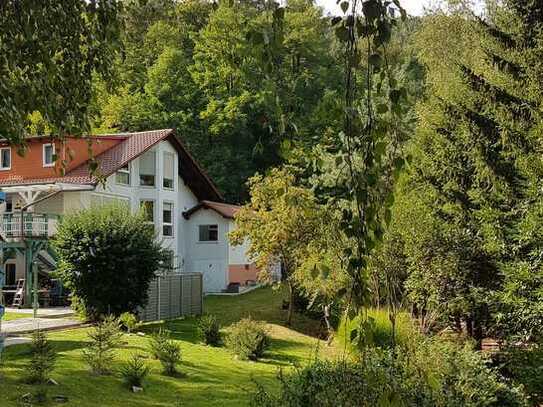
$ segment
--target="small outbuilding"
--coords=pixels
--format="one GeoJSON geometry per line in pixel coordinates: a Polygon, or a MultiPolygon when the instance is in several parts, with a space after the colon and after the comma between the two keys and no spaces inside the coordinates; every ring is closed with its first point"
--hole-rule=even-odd
{"type": "MultiPolygon", "coordinates": [[[[188,255],[186,269],[202,272],[204,292],[221,292],[229,288],[243,287],[257,283],[259,270],[247,255],[250,245],[249,240],[238,246],[233,245],[229,242],[228,234],[235,229],[234,215],[240,210],[239,206],[218,202],[204,200],[182,214],[186,221],[188,242],[186,241],[188,255]]],[[[278,265],[274,277],[280,278],[280,269],[278,265]]]]}

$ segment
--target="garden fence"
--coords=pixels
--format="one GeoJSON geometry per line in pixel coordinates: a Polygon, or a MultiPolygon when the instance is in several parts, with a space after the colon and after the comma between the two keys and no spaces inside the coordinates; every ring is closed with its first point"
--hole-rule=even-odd
{"type": "Polygon", "coordinates": [[[203,309],[203,285],[201,273],[170,273],[159,276],[152,281],[149,290],[149,298],[147,306],[139,312],[141,321],[152,321],[176,318],[182,316],[202,315],[203,309]]]}

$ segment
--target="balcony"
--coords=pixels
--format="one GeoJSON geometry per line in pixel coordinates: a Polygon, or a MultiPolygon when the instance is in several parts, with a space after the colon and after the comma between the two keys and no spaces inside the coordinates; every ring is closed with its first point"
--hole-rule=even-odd
{"type": "Polygon", "coordinates": [[[0,226],[0,235],[7,241],[20,240],[23,238],[44,239],[52,237],[56,232],[59,219],[59,215],[25,212],[21,222],[21,213],[13,212],[15,213],[5,213],[0,215],[1,219],[0,226]]]}

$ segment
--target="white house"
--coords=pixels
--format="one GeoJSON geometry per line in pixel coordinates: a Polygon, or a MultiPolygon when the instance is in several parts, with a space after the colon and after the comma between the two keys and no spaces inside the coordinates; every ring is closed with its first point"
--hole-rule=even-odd
{"type": "MultiPolygon", "coordinates": [[[[32,137],[27,140],[28,146],[25,156],[20,156],[6,143],[0,144],[0,190],[6,193],[6,202],[1,209],[0,238],[7,242],[22,236],[35,239],[46,239],[55,233],[58,217],[77,210],[116,201],[124,202],[135,212],[143,209],[149,222],[153,223],[163,246],[171,251],[175,272],[203,272],[205,292],[221,292],[232,283],[246,284],[256,280],[257,270],[246,255],[247,245],[233,248],[228,241],[227,234],[234,227],[233,216],[239,207],[225,203],[220,193],[206,174],[191,156],[172,129],[161,130],[74,138],[70,137],[62,144],[45,137],[32,137]],[[60,165],[63,159],[65,163],[64,176],[60,165]],[[93,165],[97,165],[97,171],[89,170],[93,165]],[[92,159],[88,149],[92,150],[92,159]]],[[[23,250],[5,258],[5,286],[14,286],[18,280],[29,280],[31,272],[23,250]]],[[[37,257],[44,274],[55,266],[55,260],[41,247],[37,257]]]]}

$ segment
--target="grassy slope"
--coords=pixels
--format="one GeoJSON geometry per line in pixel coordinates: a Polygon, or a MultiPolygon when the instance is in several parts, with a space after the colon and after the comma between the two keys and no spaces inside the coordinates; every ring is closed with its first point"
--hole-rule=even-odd
{"type": "MultiPolygon", "coordinates": [[[[187,376],[180,378],[169,378],[160,374],[160,364],[156,361],[148,359],[153,371],[147,381],[144,393],[133,394],[126,390],[117,374],[107,377],[95,377],[91,375],[81,358],[81,350],[86,340],[86,330],[82,329],[52,333],[50,337],[59,352],[59,359],[53,377],[61,385],[49,387],[49,395],[62,394],[68,396],[70,400],[65,406],[182,406],[238,406],[248,404],[248,393],[254,388],[252,378],[269,386],[276,386],[275,376],[279,368],[291,368],[293,363],[302,364],[315,356],[316,352],[321,356],[332,356],[333,349],[325,347],[323,342],[280,325],[286,313],[280,309],[283,295],[266,288],[238,297],[207,297],[205,303],[207,312],[216,314],[225,325],[235,321],[249,314],[254,318],[270,322],[270,331],[273,339],[271,348],[265,359],[256,363],[235,360],[226,349],[205,347],[197,342],[195,319],[177,320],[166,323],[167,327],[172,330],[174,338],[180,341],[183,353],[182,371],[187,376]]],[[[22,369],[28,358],[28,347],[24,345],[8,348],[4,371],[4,378],[0,380],[0,406],[15,406],[17,397],[34,389],[22,382],[22,369]]],[[[118,352],[119,362],[134,353],[146,353],[148,337],[125,336],[126,345],[118,352]]],[[[309,329],[313,323],[297,315],[294,326],[301,331],[309,329]]],[[[147,332],[157,328],[159,324],[145,326],[147,332]]]]}

